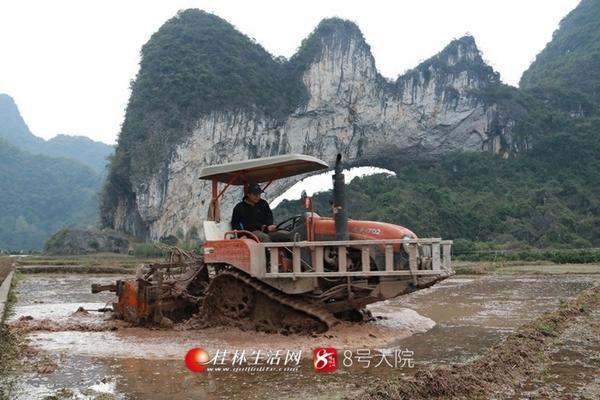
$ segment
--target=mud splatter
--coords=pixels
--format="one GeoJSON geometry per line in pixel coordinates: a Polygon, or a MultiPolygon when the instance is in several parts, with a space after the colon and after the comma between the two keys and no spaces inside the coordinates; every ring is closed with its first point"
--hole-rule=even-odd
{"type": "Polygon", "coordinates": [[[16,321],[11,322],[9,325],[11,329],[15,329],[21,332],[43,331],[54,332],[70,331],[91,332],[113,331],[124,328],[131,327],[130,323],[124,321],[113,319],[103,319],[101,320],[93,319],[86,322],[85,317],[89,317],[89,313],[84,310],[82,311],[78,310],[70,317],[58,320],[46,319],[36,319],[28,315],[19,317],[16,321]]]}

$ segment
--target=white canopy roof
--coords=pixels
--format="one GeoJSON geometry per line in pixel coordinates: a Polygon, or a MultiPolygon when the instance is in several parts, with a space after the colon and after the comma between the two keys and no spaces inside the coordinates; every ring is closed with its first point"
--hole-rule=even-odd
{"type": "Polygon", "coordinates": [[[299,154],[288,154],[277,156],[260,158],[204,167],[201,172],[199,179],[211,180],[214,176],[219,182],[228,183],[235,185],[242,185],[245,183],[260,183],[320,170],[329,169],[329,165],[320,159],[311,156],[299,154]]]}

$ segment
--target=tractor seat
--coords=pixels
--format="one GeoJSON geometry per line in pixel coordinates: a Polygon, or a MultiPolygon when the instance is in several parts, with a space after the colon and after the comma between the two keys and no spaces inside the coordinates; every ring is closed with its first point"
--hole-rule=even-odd
{"type": "Polygon", "coordinates": [[[223,221],[218,223],[214,221],[204,221],[203,223],[205,238],[205,240],[223,240],[225,233],[232,230],[230,221],[223,221]]]}

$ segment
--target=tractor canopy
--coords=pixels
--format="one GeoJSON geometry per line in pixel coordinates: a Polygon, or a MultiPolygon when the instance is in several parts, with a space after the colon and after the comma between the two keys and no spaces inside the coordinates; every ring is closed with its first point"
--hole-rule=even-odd
{"type": "Polygon", "coordinates": [[[208,180],[214,180],[231,185],[243,185],[249,183],[261,183],[325,169],[329,169],[328,164],[321,160],[311,156],[299,154],[288,154],[254,159],[204,167],[201,171],[199,179],[208,180]]]}
{"type": "Polygon", "coordinates": [[[204,167],[201,171],[199,179],[212,181],[212,194],[207,219],[211,221],[220,221],[219,200],[230,185],[243,185],[247,188],[247,184],[268,182],[263,190],[275,180],[312,172],[329,169],[329,165],[323,161],[311,156],[299,154],[288,154],[276,156],[260,158],[217,165],[204,167]],[[224,183],[225,187],[219,191],[218,182],[224,183]]]}

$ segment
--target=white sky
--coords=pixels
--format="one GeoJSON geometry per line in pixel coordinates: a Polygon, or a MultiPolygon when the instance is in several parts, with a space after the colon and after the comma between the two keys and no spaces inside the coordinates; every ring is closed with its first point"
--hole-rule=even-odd
{"type": "Polygon", "coordinates": [[[113,0],[94,1],[72,0],[0,0],[0,92],[13,96],[33,134],[49,139],[59,133],[83,135],[109,143],[114,143],[120,129],[129,95],[129,83],[137,74],[140,48],[160,26],[180,9],[199,8],[212,12],[229,21],[245,34],[254,38],[273,55],[283,55],[289,58],[322,18],[334,16],[349,19],[357,23],[371,47],[379,70],[386,77],[393,78],[438,52],[453,39],[468,33],[473,35],[486,60],[499,72],[506,83],[516,85],[522,73],[550,39],[560,20],[578,4],[579,0],[368,0],[308,0],[296,1],[274,0],[113,0]]]}
{"type": "MultiPolygon", "coordinates": [[[[310,176],[298,182],[282,194],[269,203],[271,208],[275,208],[284,200],[293,200],[301,198],[302,191],[306,191],[307,195],[311,196],[316,193],[332,189],[333,185],[332,179],[334,171],[327,172],[310,176]]],[[[355,167],[343,171],[345,183],[350,183],[354,178],[378,174],[397,175],[392,171],[376,167],[367,167],[355,167]]],[[[268,188],[265,190],[268,192],[268,188]]]]}

